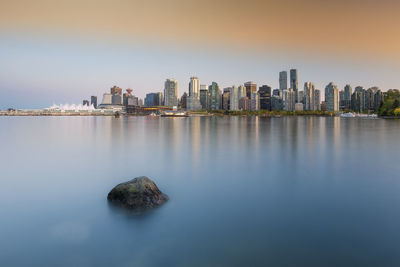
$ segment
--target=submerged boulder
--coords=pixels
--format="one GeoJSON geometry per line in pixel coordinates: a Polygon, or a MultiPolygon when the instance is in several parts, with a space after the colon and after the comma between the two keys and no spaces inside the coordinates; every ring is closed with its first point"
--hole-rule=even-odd
{"type": "Polygon", "coordinates": [[[133,179],[127,182],[119,184],[112,189],[109,193],[107,199],[112,202],[129,208],[141,210],[145,209],[154,208],[162,204],[168,200],[168,196],[160,191],[154,182],[146,176],[142,176],[133,179]]]}

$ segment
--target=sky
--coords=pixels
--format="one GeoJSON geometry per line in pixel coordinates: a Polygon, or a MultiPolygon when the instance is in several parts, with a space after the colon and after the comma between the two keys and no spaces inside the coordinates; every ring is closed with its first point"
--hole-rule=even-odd
{"type": "Polygon", "coordinates": [[[201,1],[161,0],[79,0],[0,0],[0,110],[10,107],[21,108],[42,108],[57,103],[80,103],[96,94],[101,102],[103,92],[115,85],[125,88],[132,88],[135,95],[144,98],[146,93],[162,91],[165,79],[174,78],[178,80],[179,96],[188,90],[190,76],[198,76],[201,84],[209,84],[215,80],[223,88],[253,80],[260,86],[264,84],[277,88],[279,71],[297,68],[299,75],[299,86],[302,91],[304,82],[311,81],[323,92],[326,85],[332,81],[341,89],[346,85],[370,87],[378,85],[381,89],[400,88],[398,76],[400,69],[400,1],[382,0],[341,0],[333,1],[301,0],[249,0],[245,1],[227,0],[201,1]]]}

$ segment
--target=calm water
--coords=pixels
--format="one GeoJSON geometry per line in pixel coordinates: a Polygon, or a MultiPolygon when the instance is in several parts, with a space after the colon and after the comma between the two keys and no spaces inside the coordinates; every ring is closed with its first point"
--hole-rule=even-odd
{"type": "Polygon", "coordinates": [[[267,118],[217,117],[167,118],[133,117],[124,118],[94,117],[0,117],[1,178],[0,183],[0,266],[272,266],[400,266],[400,121],[381,120],[307,117],[267,118]],[[108,192],[116,184],[141,175],[148,175],[170,197],[170,201],[159,209],[140,215],[133,215],[108,205],[106,198],[108,192]]]}

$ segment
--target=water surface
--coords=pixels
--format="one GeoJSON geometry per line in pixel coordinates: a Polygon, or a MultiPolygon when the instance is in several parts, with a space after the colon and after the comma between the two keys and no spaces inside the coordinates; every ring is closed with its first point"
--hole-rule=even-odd
{"type": "Polygon", "coordinates": [[[0,187],[0,266],[318,266],[400,266],[400,161],[400,121],[386,120],[304,117],[265,118],[227,117],[154,118],[148,117],[0,117],[1,172],[0,187]],[[108,205],[106,197],[110,189],[117,184],[141,175],[146,175],[154,180],[163,192],[169,194],[170,200],[159,209],[137,216],[108,205]]]}

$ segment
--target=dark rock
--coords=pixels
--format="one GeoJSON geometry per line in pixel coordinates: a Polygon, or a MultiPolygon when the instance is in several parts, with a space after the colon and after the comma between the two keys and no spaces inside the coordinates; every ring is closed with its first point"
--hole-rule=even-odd
{"type": "Polygon", "coordinates": [[[138,177],[124,183],[122,183],[114,187],[109,193],[107,199],[112,202],[133,209],[142,210],[156,207],[162,204],[168,200],[168,196],[160,191],[154,182],[147,177],[143,176],[142,177],[138,177]]]}

